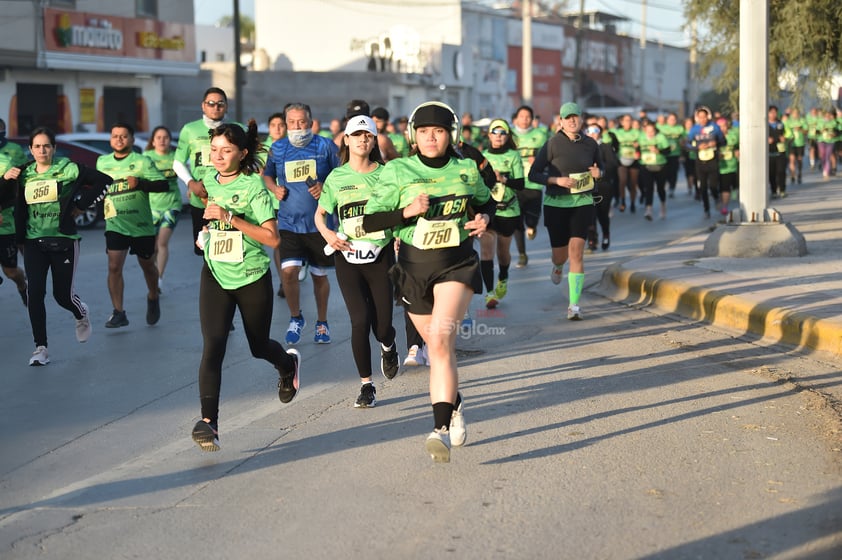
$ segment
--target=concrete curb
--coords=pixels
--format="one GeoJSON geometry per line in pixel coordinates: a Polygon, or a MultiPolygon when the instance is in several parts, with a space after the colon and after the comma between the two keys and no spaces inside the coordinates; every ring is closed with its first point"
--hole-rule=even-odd
{"type": "Polygon", "coordinates": [[[795,311],[785,310],[767,301],[755,301],[713,289],[707,289],[699,287],[703,282],[693,284],[683,281],[663,278],[654,273],[626,269],[620,264],[613,264],[604,271],[599,289],[602,294],[611,299],[633,305],[646,306],[652,305],[665,312],[676,313],[689,318],[748,333],[753,333],[775,342],[793,346],[800,350],[826,352],[837,359],[842,358],[842,324],[795,311]]]}

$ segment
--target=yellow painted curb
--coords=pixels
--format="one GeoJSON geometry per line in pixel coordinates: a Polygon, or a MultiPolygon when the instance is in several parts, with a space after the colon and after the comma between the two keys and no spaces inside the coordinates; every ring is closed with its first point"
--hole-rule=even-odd
{"type": "Polygon", "coordinates": [[[753,333],[780,343],[794,346],[800,349],[827,352],[838,358],[842,356],[842,324],[795,311],[781,309],[768,302],[755,302],[717,290],[701,288],[681,281],[664,279],[653,273],[635,272],[624,269],[621,265],[612,265],[604,271],[601,284],[602,292],[611,299],[637,305],[652,305],[664,311],[740,331],[753,333]]]}

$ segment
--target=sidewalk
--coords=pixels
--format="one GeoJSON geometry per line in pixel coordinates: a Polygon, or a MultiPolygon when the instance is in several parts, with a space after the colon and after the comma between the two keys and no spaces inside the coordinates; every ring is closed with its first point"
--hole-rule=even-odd
{"type": "Polygon", "coordinates": [[[782,343],[810,353],[816,352],[835,362],[842,361],[842,182],[837,178],[826,182],[814,173],[808,173],[803,185],[789,185],[787,198],[769,201],[782,215],[782,221],[789,222],[805,237],[808,254],[802,257],[788,258],[715,258],[703,256],[703,246],[712,229],[679,240],[661,249],[606,268],[598,290],[609,298],[637,306],[653,306],[668,313],[675,313],[737,331],[742,336],[755,336],[765,343],[782,343]]]}

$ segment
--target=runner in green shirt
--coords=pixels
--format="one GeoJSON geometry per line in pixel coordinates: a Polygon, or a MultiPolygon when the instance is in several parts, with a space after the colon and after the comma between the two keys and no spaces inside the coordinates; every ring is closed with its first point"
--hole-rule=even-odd
{"type": "Polygon", "coordinates": [[[155,325],[160,317],[158,282],[159,275],[155,260],[155,231],[149,197],[152,192],[167,193],[171,185],[149,157],[133,152],[134,129],[126,123],[117,123],[111,127],[111,145],[113,153],[100,156],[97,161],[97,169],[113,178],[114,182],[108,188],[104,205],[106,248],[108,259],[108,270],[107,283],[114,310],[105,325],[108,328],[120,328],[129,324],[123,304],[124,288],[123,269],[128,252],[136,255],[147,286],[147,306],[146,321],[148,325],[155,325]]]}
{"type": "Polygon", "coordinates": [[[804,151],[807,140],[808,125],[805,119],[801,118],[800,113],[797,108],[793,108],[784,124],[785,126],[784,137],[787,143],[788,151],[790,178],[790,183],[802,184],[802,172],[804,151]]]}
{"type": "MultiPolygon", "coordinates": [[[[228,106],[227,97],[223,89],[212,86],[205,91],[202,104],[203,118],[187,123],[181,129],[173,165],[174,171],[188,187],[194,240],[205,223],[202,217],[207,196],[203,183],[205,173],[214,171],[209,159],[210,149],[208,132],[223,124],[228,106]]],[[[194,252],[198,255],[202,254],[194,246],[194,252]]]]}
{"type": "MultiPolygon", "coordinates": [[[[265,165],[265,161],[271,149],[272,144],[276,141],[286,136],[287,130],[286,124],[283,112],[276,112],[269,116],[267,123],[269,133],[262,143],[266,153],[260,154],[261,166],[265,165]]],[[[278,297],[284,298],[285,294],[282,279],[282,265],[279,247],[276,247],[273,252],[273,260],[275,264],[279,280],[279,285],[277,293],[278,297]]],[[[274,195],[270,193],[270,199],[276,215],[279,207],[279,201],[274,195]]]]}
{"type": "Polygon", "coordinates": [[[624,212],[626,207],[625,200],[625,194],[628,189],[630,203],[629,207],[631,213],[635,213],[640,169],[640,164],[638,160],[639,150],[637,143],[640,136],[640,130],[634,128],[632,116],[627,114],[620,116],[619,122],[620,126],[612,131],[619,142],[618,155],[621,164],[618,170],[619,181],[618,185],[619,199],[619,211],[624,212]]]}
{"type": "Polygon", "coordinates": [[[223,360],[234,315],[239,310],[250,351],[254,357],[265,360],[274,366],[279,375],[278,395],[281,402],[289,403],[298,392],[300,356],[296,350],[285,351],[280,343],[270,338],[273,302],[270,260],[262,246],[276,247],[280,242],[276,221],[269,194],[259,174],[262,167],[256,121],[250,120],[247,132],[237,123],[223,124],[212,131],[210,157],[214,170],[203,177],[208,201],[203,216],[208,222],[195,240],[204,257],[199,289],[199,314],[203,344],[202,358],[199,368],[199,390],[202,418],[193,427],[192,438],[202,451],[216,451],[220,449],[218,426],[219,402],[223,360]]]}
{"type": "Polygon", "coordinates": [[[85,209],[102,198],[112,178],[102,173],[76,164],[65,158],[54,159],[55,149],[55,133],[44,127],[37,127],[29,136],[29,149],[35,161],[30,164],[8,168],[0,180],[0,200],[12,188],[15,200],[15,232],[17,244],[24,246],[24,261],[28,284],[28,309],[36,348],[29,361],[30,366],[40,366],[48,364],[45,298],[47,275],[51,274],[53,283],[52,292],[57,303],[72,313],[76,321],[76,337],[79,342],[86,342],[91,334],[88,306],[75,294],[75,272],[79,254],[79,241],[74,214],[85,209]]]}
{"type": "Polygon", "coordinates": [[[439,102],[427,102],[416,108],[409,120],[411,139],[417,146],[417,155],[388,162],[366,207],[363,227],[367,232],[391,228],[401,240],[397,265],[392,269],[397,291],[408,310],[409,316],[427,345],[430,367],[430,395],[433,408],[434,428],[424,445],[435,462],[450,462],[450,446],[463,446],[466,436],[462,398],[458,391],[456,336],[473,294],[482,290],[477,256],[473,248],[473,238],[484,233],[496,206],[473,160],[460,158],[454,147],[459,141],[459,120],[451,108],[439,102]],[[469,207],[475,209],[474,217],[469,216],[469,207]]]}
{"type": "MultiPolygon", "coordinates": [[[[522,225],[515,231],[514,236],[519,256],[516,268],[525,268],[529,262],[525,244],[525,237],[531,240],[535,238],[541,213],[543,186],[532,182],[526,179],[525,188],[517,193],[521,211],[522,225]]],[[[513,140],[521,156],[524,176],[527,177],[538,150],[548,141],[548,129],[532,127],[534,113],[531,107],[524,105],[515,110],[512,121],[513,140]]]]}
{"type": "Polygon", "coordinates": [[[654,195],[654,189],[657,185],[658,197],[661,203],[660,212],[661,219],[666,219],[666,180],[668,156],[672,151],[672,145],[665,135],[657,131],[655,124],[651,121],[646,121],[638,138],[639,154],[638,162],[640,166],[639,182],[644,195],[645,209],[645,219],[652,221],[652,210],[654,195]]]}
{"type": "Polygon", "coordinates": [[[511,258],[510,248],[512,236],[522,222],[517,193],[524,188],[524,175],[521,157],[514,143],[508,123],[502,119],[496,119],[489,124],[490,148],[483,152],[495,173],[497,181],[492,190],[491,195],[496,204],[496,213],[492,225],[480,239],[481,253],[480,268],[487,293],[486,298],[486,307],[493,310],[506,295],[509,269],[511,258]],[[499,270],[497,281],[494,285],[494,257],[496,253],[499,270]]]}
{"type": "Polygon", "coordinates": [[[156,264],[159,276],[158,281],[158,289],[160,293],[163,282],[163,278],[169,255],[169,242],[176,226],[183,206],[181,193],[178,183],[178,178],[173,170],[174,152],[171,145],[172,140],[170,130],[164,126],[159,126],[153,129],[146,147],[144,154],[152,160],[156,167],[169,182],[169,190],[164,193],[151,192],[149,196],[149,200],[153,223],[156,229],[156,264]]]}
{"type": "MultiPolygon", "coordinates": [[[[8,189],[9,195],[6,200],[0,200],[0,264],[6,277],[15,283],[24,306],[27,306],[27,291],[26,278],[23,270],[18,265],[18,248],[15,239],[15,227],[13,211],[14,203],[14,189],[8,189]]],[[[8,141],[6,137],[6,126],[4,121],[0,118],[0,175],[5,174],[10,168],[23,165],[27,160],[22,148],[16,143],[8,141]]],[[[0,285],[3,281],[0,276],[0,285]]]]}
{"type": "Polygon", "coordinates": [[[728,120],[724,118],[720,118],[717,123],[725,138],[725,145],[721,146],[719,152],[719,167],[720,177],[719,181],[720,197],[720,211],[723,216],[727,216],[729,209],[729,204],[732,192],[738,188],[739,129],[730,127],[728,120]]]}
{"type": "Polygon", "coordinates": [[[666,173],[666,180],[669,196],[673,199],[677,183],[678,173],[680,165],[681,149],[686,133],[684,127],[678,121],[678,116],[674,113],[668,113],[665,124],[658,126],[658,131],[664,135],[668,140],[670,144],[670,152],[667,156],[666,173]]]}
{"type": "Polygon", "coordinates": [[[395,378],[399,369],[399,358],[396,347],[396,332],[392,323],[394,289],[389,278],[389,270],[395,261],[391,231],[368,232],[363,228],[364,210],[383,168],[376,137],[379,132],[374,120],[360,114],[348,120],[343,137],[343,145],[340,149],[340,166],[331,171],[324,183],[315,216],[315,225],[327,243],[325,253],[335,251],[336,276],[351,320],[351,347],[361,385],[354,407],[368,408],[376,405],[376,390],[372,380],[371,353],[369,334],[373,333],[380,344],[381,373],[388,379],[395,378]],[[327,216],[338,213],[339,223],[337,233],[328,227],[327,216]]]}

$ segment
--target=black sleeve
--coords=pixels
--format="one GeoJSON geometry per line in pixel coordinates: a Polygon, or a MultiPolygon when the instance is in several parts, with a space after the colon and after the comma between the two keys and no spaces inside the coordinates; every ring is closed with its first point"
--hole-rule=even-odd
{"type": "Polygon", "coordinates": [[[73,201],[77,208],[82,209],[86,209],[92,204],[104,198],[107,187],[114,181],[111,177],[95,169],[89,168],[81,164],[77,164],[79,169],[79,176],[77,180],[80,186],[78,192],[73,201]]]}
{"type": "Polygon", "coordinates": [[[138,186],[138,190],[142,190],[146,192],[167,192],[169,189],[169,183],[167,179],[158,180],[152,181],[143,179],[139,179],[138,186]]]}
{"type": "Polygon", "coordinates": [[[404,224],[412,220],[404,220],[402,213],[404,209],[395,209],[397,210],[379,212],[371,214],[365,214],[363,218],[363,230],[371,232],[380,231],[404,224]]]}
{"type": "Polygon", "coordinates": [[[16,196],[17,187],[18,183],[16,179],[11,180],[7,180],[0,176],[0,209],[7,208],[13,206],[16,196]]]}
{"type": "Polygon", "coordinates": [[[486,202],[482,204],[477,206],[472,204],[471,207],[476,214],[482,213],[487,214],[492,221],[496,213],[496,209],[497,203],[493,198],[489,197],[489,198],[486,202]]]}
{"type": "Polygon", "coordinates": [[[550,177],[547,170],[548,166],[547,147],[548,143],[545,143],[536,154],[532,165],[528,174],[529,181],[546,186],[548,183],[550,177]]]}
{"type": "Polygon", "coordinates": [[[461,153],[466,157],[473,160],[477,166],[484,183],[488,188],[492,188],[496,183],[496,175],[491,165],[485,157],[479,150],[468,144],[464,143],[460,146],[461,153]]]}
{"type": "Polygon", "coordinates": [[[510,188],[516,191],[522,191],[525,187],[525,178],[512,179],[514,178],[508,178],[506,183],[506,187],[510,188]]]}

